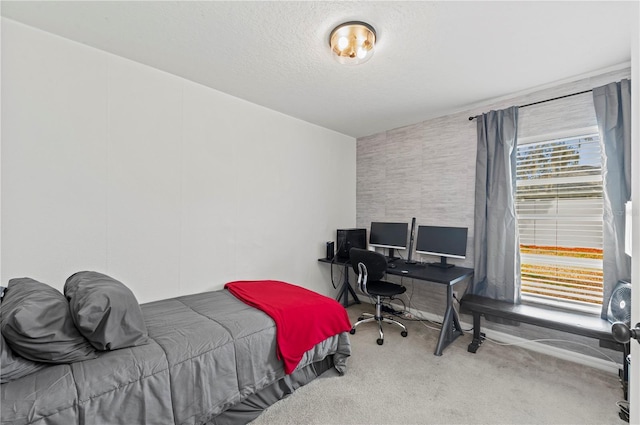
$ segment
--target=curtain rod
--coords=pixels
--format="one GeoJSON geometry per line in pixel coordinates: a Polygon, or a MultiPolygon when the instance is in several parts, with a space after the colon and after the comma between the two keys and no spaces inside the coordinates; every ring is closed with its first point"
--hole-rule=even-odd
{"type": "MultiPolygon", "coordinates": [[[[588,90],[587,90],[575,93],[565,95],[549,99],[539,101],[523,105],[518,108],[523,108],[534,105],[548,102],[578,95],[587,93],[592,92],[592,89],[588,90]]],[[[468,118],[470,122],[471,121],[476,117],[471,116],[468,118]]]]}

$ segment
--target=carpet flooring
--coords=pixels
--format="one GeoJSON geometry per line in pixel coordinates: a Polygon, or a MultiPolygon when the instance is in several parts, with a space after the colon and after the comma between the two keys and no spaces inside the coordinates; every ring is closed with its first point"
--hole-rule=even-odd
{"type": "MultiPolygon", "coordinates": [[[[385,339],[383,346],[376,345],[378,332],[376,324],[364,324],[351,336],[352,352],[345,375],[340,376],[332,370],[267,409],[251,425],[280,424],[582,424],[626,424],[618,416],[617,402],[623,398],[621,386],[617,375],[531,351],[519,346],[503,346],[486,341],[474,355],[465,350],[472,337],[468,333],[460,337],[438,357],[433,355],[439,332],[426,322],[404,321],[410,334],[404,339],[396,326],[384,325],[385,339]]],[[[348,311],[353,324],[362,311],[373,312],[373,305],[363,304],[349,307],[348,311]]]]}

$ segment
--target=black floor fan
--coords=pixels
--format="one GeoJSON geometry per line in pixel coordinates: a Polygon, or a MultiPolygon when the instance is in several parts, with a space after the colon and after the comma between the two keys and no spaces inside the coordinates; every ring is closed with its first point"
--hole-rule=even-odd
{"type": "Polygon", "coordinates": [[[629,342],[631,338],[638,338],[637,331],[640,324],[636,325],[636,329],[630,329],[631,319],[631,283],[622,280],[617,283],[612,292],[607,309],[607,319],[613,324],[611,332],[615,340],[625,345],[624,348],[623,369],[620,377],[622,382],[625,401],[620,407],[619,417],[629,423],[628,386],[628,374],[629,369],[628,365],[629,357],[629,342]]]}
{"type": "Polygon", "coordinates": [[[629,326],[631,319],[631,283],[621,280],[616,285],[613,290],[608,304],[607,317],[610,323],[621,322],[628,324],[629,326]]]}

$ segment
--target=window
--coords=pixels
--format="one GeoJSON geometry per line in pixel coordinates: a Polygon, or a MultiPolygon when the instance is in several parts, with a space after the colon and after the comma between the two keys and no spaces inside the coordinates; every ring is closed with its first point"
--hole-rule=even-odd
{"type": "Polygon", "coordinates": [[[600,310],[603,292],[602,256],[603,250],[603,196],[600,140],[597,130],[575,136],[527,143],[520,141],[517,148],[516,207],[520,239],[522,295],[525,300],[558,304],[568,308],[595,312],[600,310]]]}

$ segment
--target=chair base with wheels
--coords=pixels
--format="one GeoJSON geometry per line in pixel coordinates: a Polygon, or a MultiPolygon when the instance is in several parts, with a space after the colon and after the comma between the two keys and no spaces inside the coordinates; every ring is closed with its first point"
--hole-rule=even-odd
{"type": "Polygon", "coordinates": [[[401,335],[404,337],[408,336],[408,332],[406,326],[398,321],[394,319],[383,316],[381,310],[381,304],[379,298],[376,301],[376,314],[364,313],[359,317],[357,322],[353,325],[351,331],[350,329],[350,334],[355,334],[357,326],[364,323],[377,322],[379,327],[379,337],[377,340],[377,345],[383,345],[384,341],[384,335],[382,327],[382,322],[396,325],[402,328],[401,335]]]}

